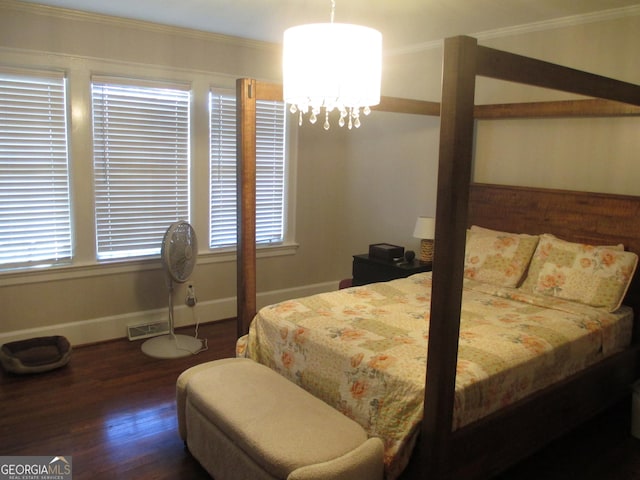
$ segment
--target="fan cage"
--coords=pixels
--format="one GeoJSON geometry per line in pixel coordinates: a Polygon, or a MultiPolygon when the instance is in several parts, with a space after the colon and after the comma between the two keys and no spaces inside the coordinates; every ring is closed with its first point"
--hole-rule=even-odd
{"type": "Polygon", "coordinates": [[[162,245],[161,256],[163,266],[172,280],[181,283],[186,282],[192,273],[195,266],[198,248],[196,235],[192,226],[187,221],[179,221],[170,225],[165,234],[162,245]]]}

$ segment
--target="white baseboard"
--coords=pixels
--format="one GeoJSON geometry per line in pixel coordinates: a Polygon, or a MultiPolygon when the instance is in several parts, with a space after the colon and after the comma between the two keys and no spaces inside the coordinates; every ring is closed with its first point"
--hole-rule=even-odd
{"type": "MultiPolygon", "coordinates": [[[[0,333],[0,344],[34,337],[58,335],[65,336],[73,346],[127,337],[127,325],[144,323],[168,318],[168,308],[153,310],[134,312],[126,314],[51,325],[46,326],[0,333]]],[[[189,307],[182,305],[174,307],[174,319],[175,327],[181,327],[195,325],[198,321],[204,323],[236,317],[237,313],[236,297],[199,302],[195,307],[189,307]]],[[[323,283],[259,293],[257,298],[258,308],[289,299],[307,296],[337,289],[338,281],[323,283]]]]}

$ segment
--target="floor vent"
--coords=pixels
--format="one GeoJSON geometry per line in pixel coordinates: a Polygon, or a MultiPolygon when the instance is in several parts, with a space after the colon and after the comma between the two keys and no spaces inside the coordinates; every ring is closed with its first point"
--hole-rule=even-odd
{"type": "Polygon", "coordinates": [[[131,325],[127,325],[128,337],[130,341],[151,337],[169,333],[169,324],[168,320],[164,320],[131,325]]]}

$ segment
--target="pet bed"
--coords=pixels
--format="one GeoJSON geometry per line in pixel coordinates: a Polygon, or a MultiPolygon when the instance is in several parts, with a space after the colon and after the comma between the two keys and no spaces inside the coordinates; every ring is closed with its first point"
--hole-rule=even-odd
{"type": "Polygon", "coordinates": [[[47,371],[62,367],[69,362],[72,350],[69,342],[64,336],[51,336],[47,337],[38,337],[4,344],[0,350],[0,362],[6,371],[19,374],[38,373],[47,371]]]}

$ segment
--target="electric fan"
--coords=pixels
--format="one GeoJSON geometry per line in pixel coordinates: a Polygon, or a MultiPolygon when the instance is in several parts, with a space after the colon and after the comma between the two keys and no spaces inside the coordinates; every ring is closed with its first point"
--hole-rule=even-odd
{"type": "Polygon", "coordinates": [[[203,349],[203,342],[198,338],[185,335],[175,335],[174,330],[173,293],[174,282],[183,283],[187,281],[191,274],[196,263],[197,249],[197,241],[195,232],[190,224],[184,221],[179,221],[171,224],[165,233],[161,248],[161,258],[163,267],[167,275],[169,295],[169,334],[151,338],[142,344],[142,352],[154,358],[176,358],[198,353],[203,349]]]}

